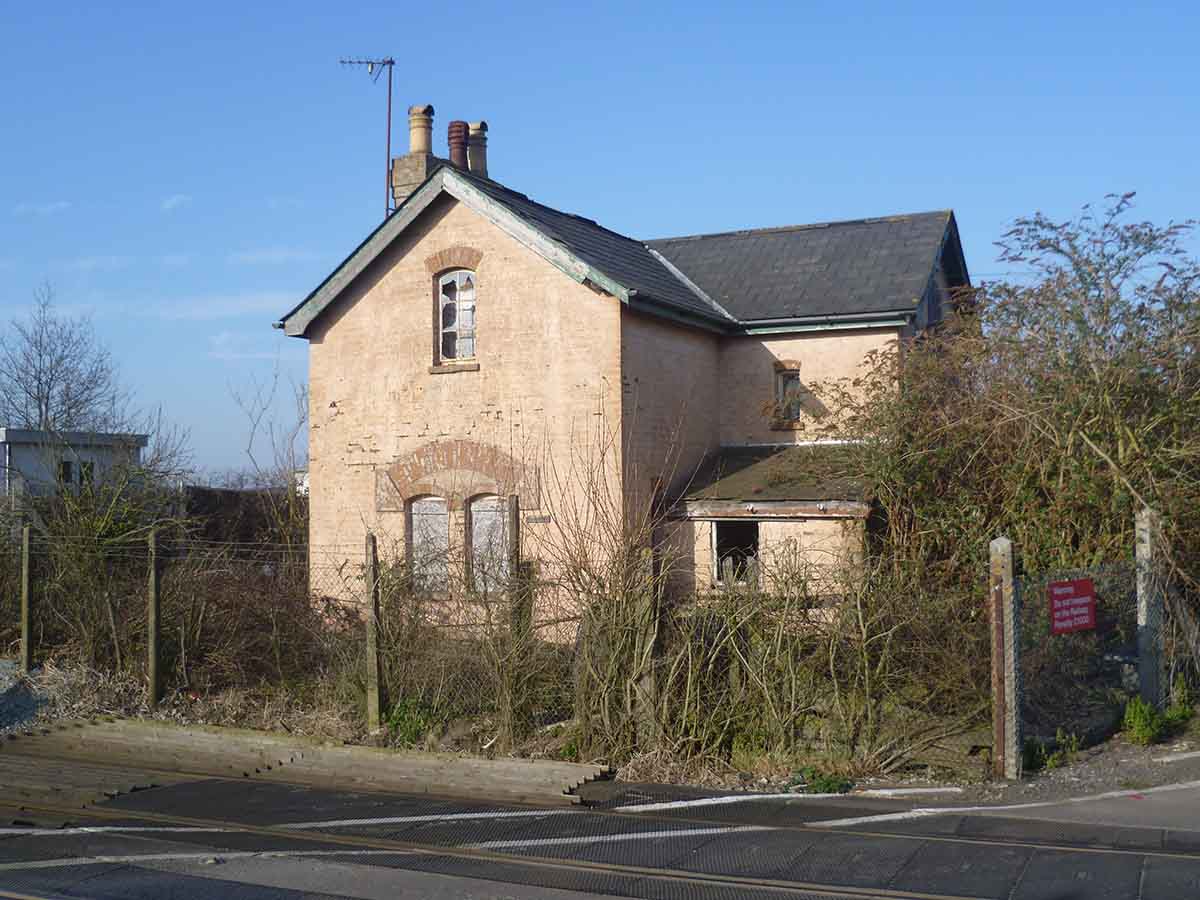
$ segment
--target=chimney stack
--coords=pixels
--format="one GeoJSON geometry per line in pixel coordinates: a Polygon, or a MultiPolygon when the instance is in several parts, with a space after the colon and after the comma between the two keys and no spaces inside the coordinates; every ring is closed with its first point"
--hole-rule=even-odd
{"type": "Polygon", "coordinates": [[[467,144],[469,167],[471,172],[484,178],[488,178],[487,163],[487,136],[488,126],[486,121],[470,122],[467,144]]]}
{"type": "Polygon", "coordinates": [[[432,130],[435,111],[433,105],[418,105],[409,107],[409,153],[391,160],[391,183],[394,206],[398,208],[441,162],[432,152],[432,130]]]}
{"type": "Polygon", "coordinates": [[[432,129],[434,110],[432,105],[409,107],[410,153],[414,154],[421,153],[428,154],[432,153],[432,129]]]}
{"type": "Polygon", "coordinates": [[[454,120],[448,123],[448,138],[450,162],[457,168],[464,170],[468,168],[467,149],[468,123],[461,120],[454,120]]]}

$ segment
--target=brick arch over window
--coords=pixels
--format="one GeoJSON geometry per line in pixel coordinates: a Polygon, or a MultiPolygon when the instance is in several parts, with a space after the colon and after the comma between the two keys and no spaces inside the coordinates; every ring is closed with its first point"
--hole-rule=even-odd
{"type": "Polygon", "coordinates": [[[452,509],[462,510],[468,499],[483,494],[506,496],[515,492],[521,496],[522,508],[533,509],[539,507],[540,487],[537,470],[493,446],[469,440],[429,442],[407,456],[377,470],[376,497],[378,511],[393,511],[403,509],[406,501],[415,496],[430,494],[447,498],[452,509]]]}
{"type": "Polygon", "coordinates": [[[482,251],[466,245],[452,245],[431,255],[424,260],[425,267],[430,275],[438,275],[445,271],[455,269],[465,269],[474,271],[482,260],[484,255],[482,251]]]}

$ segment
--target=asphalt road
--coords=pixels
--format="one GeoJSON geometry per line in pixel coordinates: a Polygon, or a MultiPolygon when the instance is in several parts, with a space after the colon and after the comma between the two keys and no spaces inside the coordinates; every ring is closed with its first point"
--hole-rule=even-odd
{"type": "Polygon", "coordinates": [[[1124,898],[1191,900],[1200,896],[1200,786],[1045,806],[988,810],[923,805],[920,799],[804,798],[732,799],[652,786],[607,785],[587,792],[590,807],[544,809],[416,796],[341,792],[250,780],[195,779],[126,794],[78,811],[50,808],[7,809],[0,817],[0,897],[95,898],[507,897],[566,898],[613,896],[648,898],[818,897],[825,898],[1011,898],[1017,900],[1124,898]]]}

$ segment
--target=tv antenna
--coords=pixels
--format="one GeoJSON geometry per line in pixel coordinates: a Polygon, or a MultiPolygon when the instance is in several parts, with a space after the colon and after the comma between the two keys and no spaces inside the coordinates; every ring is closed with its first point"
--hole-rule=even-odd
{"type": "Polygon", "coordinates": [[[390,148],[392,128],[391,122],[392,112],[392,90],[394,59],[390,57],[378,59],[354,59],[344,58],[339,60],[339,64],[353,66],[365,66],[368,75],[372,77],[373,82],[377,82],[384,69],[387,69],[388,79],[386,140],[385,181],[385,220],[392,210],[391,179],[390,173],[391,161],[391,152],[390,148]]]}

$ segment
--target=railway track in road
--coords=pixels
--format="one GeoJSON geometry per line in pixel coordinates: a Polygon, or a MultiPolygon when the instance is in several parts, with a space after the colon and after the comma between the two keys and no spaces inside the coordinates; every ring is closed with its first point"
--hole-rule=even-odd
{"type": "MultiPolygon", "coordinates": [[[[750,895],[905,900],[980,900],[981,895],[900,890],[882,885],[866,887],[829,882],[758,877],[505,852],[504,844],[552,845],[556,839],[537,841],[488,841],[449,845],[365,834],[338,833],[310,825],[354,826],[354,819],[334,823],[254,824],[228,819],[198,817],[138,810],[91,807],[86,810],[50,803],[31,803],[21,807],[36,816],[122,824],[86,826],[84,830],[112,834],[161,831],[165,839],[173,832],[256,835],[278,842],[302,843],[311,849],[242,851],[242,855],[286,856],[335,855],[343,847],[347,856],[362,855],[365,860],[387,856],[395,868],[463,875],[478,869],[471,877],[514,883],[551,883],[568,877],[604,879],[609,884],[628,882],[631,890],[626,896],[640,896],[631,889],[634,881],[743,891],[750,895]],[[412,858],[408,867],[399,858],[412,858]]],[[[1012,849],[1106,856],[1179,860],[1200,864],[1200,852],[1085,846],[1006,838],[878,832],[787,824],[778,826],[740,826],[715,823],[711,820],[673,817],[668,823],[679,831],[615,834],[602,830],[594,838],[585,833],[561,839],[563,843],[644,838],[658,835],[687,837],[702,834],[735,836],[753,831],[805,835],[841,834],[887,842],[905,841],[916,846],[931,843],[975,848],[1012,849]]],[[[646,817],[633,812],[575,811],[530,809],[527,817],[596,815],[646,823],[646,817]]],[[[109,857],[64,861],[65,865],[113,862],[136,864],[137,857],[109,857]]],[[[35,863],[0,863],[0,883],[6,871],[16,872],[35,863]]],[[[519,817],[527,814],[519,811],[508,814],[519,817]]],[[[455,818],[450,814],[427,818],[455,818]]]]}

